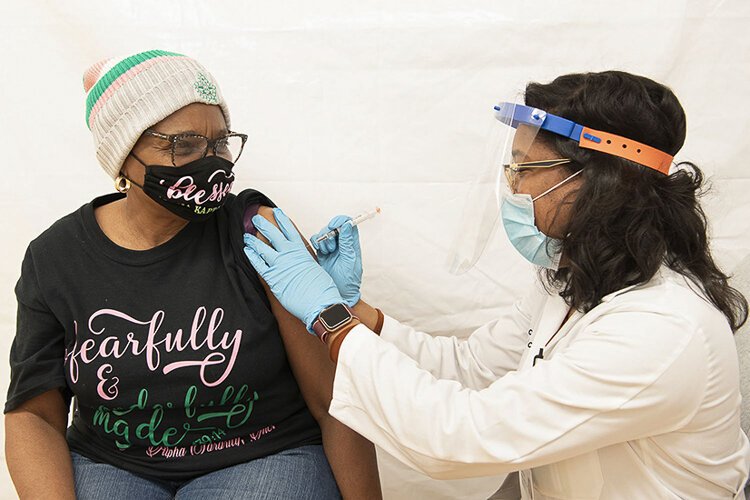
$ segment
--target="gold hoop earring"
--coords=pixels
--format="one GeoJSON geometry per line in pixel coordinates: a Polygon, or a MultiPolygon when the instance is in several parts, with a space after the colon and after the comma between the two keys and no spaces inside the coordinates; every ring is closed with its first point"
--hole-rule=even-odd
{"type": "Polygon", "coordinates": [[[119,175],[115,180],[115,188],[118,192],[123,193],[127,193],[131,187],[131,183],[129,179],[122,175],[119,175]]]}

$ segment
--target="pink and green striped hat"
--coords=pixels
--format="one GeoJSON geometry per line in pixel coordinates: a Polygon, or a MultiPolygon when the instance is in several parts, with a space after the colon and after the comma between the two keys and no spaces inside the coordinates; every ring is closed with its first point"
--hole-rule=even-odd
{"type": "Polygon", "coordinates": [[[94,64],[84,74],[83,83],[86,94],[86,122],[94,137],[97,158],[104,170],[113,178],[117,177],[125,159],[141,135],[146,129],[187,105],[197,102],[221,106],[228,128],[230,124],[229,112],[216,81],[206,69],[195,60],[180,54],[159,50],[152,50],[121,58],[112,58],[94,64]]]}

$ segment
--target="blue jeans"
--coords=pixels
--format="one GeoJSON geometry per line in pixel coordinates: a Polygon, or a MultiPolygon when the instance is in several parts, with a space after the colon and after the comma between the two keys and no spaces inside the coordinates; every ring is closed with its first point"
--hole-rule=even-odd
{"type": "Polygon", "coordinates": [[[134,499],[145,500],[250,499],[254,500],[301,499],[319,500],[340,499],[340,493],[321,445],[311,445],[283,451],[279,453],[215,471],[184,482],[164,481],[145,478],[108,464],[97,463],[74,452],[71,453],[74,469],[76,496],[78,500],[130,500],[134,499]]]}

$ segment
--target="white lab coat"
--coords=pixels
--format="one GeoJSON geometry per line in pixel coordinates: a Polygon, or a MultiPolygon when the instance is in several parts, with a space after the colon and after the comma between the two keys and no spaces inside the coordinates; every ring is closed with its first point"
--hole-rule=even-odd
{"type": "Polygon", "coordinates": [[[523,498],[586,499],[739,498],[750,468],[750,445],[740,426],[740,398],[737,354],[732,333],[724,316],[693,289],[683,277],[665,268],[647,284],[627,288],[606,296],[602,303],[586,314],[576,313],[561,326],[568,309],[560,297],[537,289],[517,303],[511,315],[480,328],[466,340],[428,336],[387,317],[380,338],[361,324],[352,330],[341,346],[329,413],[410,466],[436,478],[460,478],[520,471],[523,498]],[[544,359],[531,366],[540,349],[544,347],[544,359]]]}

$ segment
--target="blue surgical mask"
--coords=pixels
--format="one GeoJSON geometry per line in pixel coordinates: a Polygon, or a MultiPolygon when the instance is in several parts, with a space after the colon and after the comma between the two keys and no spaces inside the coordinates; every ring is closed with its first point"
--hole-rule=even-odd
{"type": "Polygon", "coordinates": [[[583,170],[580,170],[533,199],[529,194],[506,194],[502,196],[501,211],[502,222],[509,240],[516,250],[527,260],[535,265],[549,269],[558,270],[560,261],[562,249],[562,241],[548,236],[541,232],[535,225],[534,202],[560,186],[579,174],[583,170]]]}
{"type": "Polygon", "coordinates": [[[533,199],[527,194],[510,194],[503,197],[501,208],[502,221],[507,235],[511,243],[518,252],[532,264],[554,270],[558,269],[561,253],[561,241],[547,236],[535,226],[534,219],[533,199]]]}

